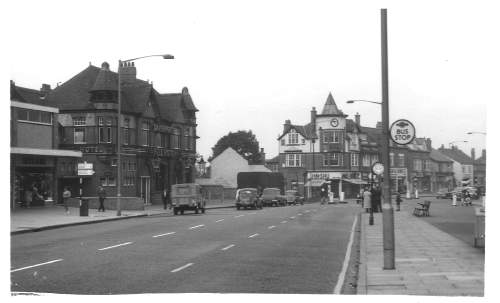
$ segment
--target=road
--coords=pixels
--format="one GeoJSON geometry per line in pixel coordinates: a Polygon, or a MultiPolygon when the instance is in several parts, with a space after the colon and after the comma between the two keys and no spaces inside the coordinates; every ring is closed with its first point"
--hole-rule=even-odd
{"type": "Polygon", "coordinates": [[[332,205],[320,205],[316,203],[300,206],[277,207],[257,210],[213,209],[203,215],[163,216],[141,218],[72,227],[11,236],[11,291],[22,292],[85,294],[187,293],[266,293],[321,294],[333,293],[344,261],[353,223],[360,206],[346,204],[332,205]]]}

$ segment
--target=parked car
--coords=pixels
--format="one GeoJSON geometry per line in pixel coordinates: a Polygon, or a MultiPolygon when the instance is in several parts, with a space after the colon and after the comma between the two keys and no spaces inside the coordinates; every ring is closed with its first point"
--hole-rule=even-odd
{"type": "Polygon", "coordinates": [[[265,188],[263,191],[261,198],[264,206],[286,206],[287,204],[285,196],[282,196],[279,189],[277,188],[265,188]]]}
{"type": "Polygon", "coordinates": [[[206,202],[202,194],[200,185],[192,183],[187,183],[183,184],[176,184],[172,185],[171,190],[171,197],[174,213],[175,216],[179,213],[183,215],[185,210],[193,210],[197,215],[201,210],[201,213],[205,213],[205,208],[206,202]]]}
{"type": "Polygon", "coordinates": [[[237,210],[240,210],[240,208],[249,208],[258,209],[256,208],[262,209],[262,202],[258,195],[258,192],[256,188],[245,188],[241,189],[238,189],[237,193],[236,202],[236,206],[237,210]]]}
{"type": "Polygon", "coordinates": [[[452,193],[454,192],[446,190],[445,190],[441,190],[437,192],[437,194],[436,198],[439,199],[451,199],[452,197],[452,193]]]}
{"type": "Polygon", "coordinates": [[[290,204],[296,205],[300,203],[302,206],[304,203],[304,197],[300,196],[297,190],[287,190],[285,193],[286,200],[288,205],[292,205],[290,204]]]}

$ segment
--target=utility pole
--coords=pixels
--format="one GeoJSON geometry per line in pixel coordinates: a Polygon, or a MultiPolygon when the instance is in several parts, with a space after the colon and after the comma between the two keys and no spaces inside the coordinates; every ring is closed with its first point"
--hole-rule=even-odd
{"type": "Polygon", "coordinates": [[[382,187],[383,205],[382,204],[383,237],[384,270],[395,269],[395,244],[394,221],[394,210],[391,203],[390,178],[390,166],[389,143],[389,101],[388,78],[388,64],[387,29],[387,9],[381,9],[381,50],[382,84],[382,160],[384,167],[382,187]]]}

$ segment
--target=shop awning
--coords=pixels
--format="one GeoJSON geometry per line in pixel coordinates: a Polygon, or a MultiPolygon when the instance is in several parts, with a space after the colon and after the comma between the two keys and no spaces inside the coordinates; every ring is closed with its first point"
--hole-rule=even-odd
{"type": "Polygon", "coordinates": [[[369,182],[359,179],[344,179],[342,180],[353,184],[362,185],[367,185],[368,183],[369,182]]]}
{"type": "Polygon", "coordinates": [[[32,155],[43,156],[66,157],[72,157],[81,158],[82,156],[82,152],[80,151],[67,150],[53,149],[47,149],[27,148],[15,147],[11,147],[11,154],[32,155]]]}
{"type": "Polygon", "coordinates": [[[305,187],[319,187],[326,181],[322,180],[313,180],[306,182],[305,187]]]}

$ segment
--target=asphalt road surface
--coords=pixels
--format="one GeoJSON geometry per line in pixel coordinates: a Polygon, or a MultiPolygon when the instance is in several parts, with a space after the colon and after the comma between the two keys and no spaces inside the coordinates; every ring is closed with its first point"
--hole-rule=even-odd
{"type": "Polygon", "coordinates": [[[316,203],[297,206],[267,208],[257,210],[213,209],[203,215],[163,216],[141,218],[78,226],[11,236],[11,291],[16,292],[30,292],[76,294],[192,293],[275,293],[332,294],[342,268],[354,220],[360,206],[343,204],[335,205],[320,205],[316,203]]]}

